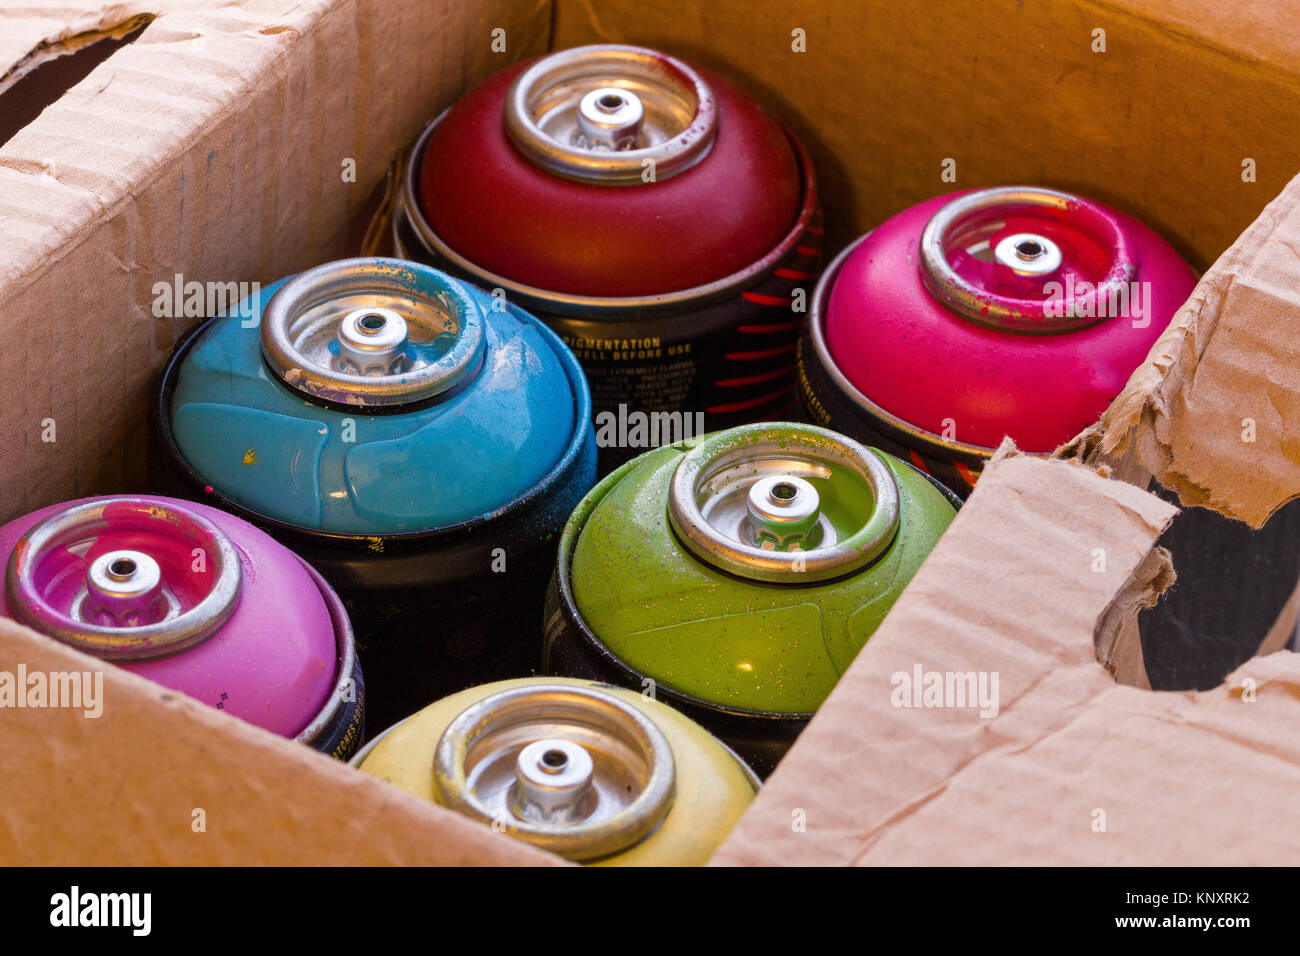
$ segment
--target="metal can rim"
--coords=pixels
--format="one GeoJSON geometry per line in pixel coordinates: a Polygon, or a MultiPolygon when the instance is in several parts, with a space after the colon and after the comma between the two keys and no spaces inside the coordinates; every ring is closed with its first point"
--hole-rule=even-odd
{"type": "Polygon", "coordinates": [[[354,407],[399,406],[434,398],[454,388],[476,370],[485,347],[484,321],[479,309],[466,293],[438,275],[431,278],[442,286],[438,295],[448,297],[442,304],[455,315],[458,326],[456,341],[446,353],[433,362],[415,371],[375,376],[358,375],[322,366],[303,354],[290,332],[298,318],[336,293],[386,285],[406,296],[418,296],[396,278],[397,273],[438,272],[425,264],[384,257],[354,257],[325,263],[300,272],[285,281],[265,302],[259,324],[262,357],[287,387],[311,397],[320,397],[354,407]]]}
{"type": "Polygon", "coordinates": [[[192,648],[217,633],[234,612],[239,603],[242,578],[240,555],[230,537],[211,520],[173,502],[164,504],[141,496],[122,495],[97,498],[52,514],[24,532],[9,555],[5,578],[6,595],[12,612],[23,623],[63,643],[107,661],[146,660],[192,648]],[[116,505],[145,511],[152,517],[159,511],[188,520],[209,538],[220,568],[210,591],[193,607],[171,619],[147,625],[117,628],[82,621],[72,627],[40,597],[30,576],[42,547],[58,543],[59,538],[90,522],[101,521],[105,510],[116,505]]]}
{"type": "MultiPolygon", "coordinates": [[[[368,737],[364,745],[346,761],[348,765],[359,769],[376,747],[392,734],[415,714],[413,714],[392,724],[372,737],[368,737]]],[[[711,737],[731,755],[742,768],[746,777],[757,792],[762,787],[762,781],[745,760],[739,756],[731,746],[715,734],[709,731],[711,737]]],[[[553,675],[542,678],[533,678],[538,681],[558,682],[562,684],[572,681],[576,685],[588,684],[600,689],[605,687],[626,692],[632,692],[627,688],[599,681],[553,675]]],[[[701,726],[688,715],[681,715],[701,726]]],[[[436,699],[429,704],[437,703],[436,699]]]]}
{"type": "MultiPolygon", "coordinates": [[[[690,716],[677,710],[677,717],[688,721],[705,732],[714,743],[721,747],[740,769],[747,782],[756,794],[761,790],[763,782],[747,761],[740,756],[726,741],[690,716]]],[[[367,740],[346,762],[349,767],[360,771],[365,762],[380,745],[420,712],[419,711],[397,721],[367,740]]],[[[637,693],[629,689],[597,680],[559,676],[519,678],[511,680],[523,680],[539,685],[547,683],[570,687],[589,687],[598,691],[615,691],[626,694],[637,693]]],[[[429,702],[428,707],[448,698],[444,697],[429,702]]],[[[664,708],[670,705],[656,700],[664,708]]],[[[510,679],[493,683],[510,683],[510,679]]],[[[467,693],[471,688],[459,693],[467,693]]]]}
{"type": "MultiPolygon", "coordinates": [[[[634,458],[613,471],[588,492],[567,520],[558,545],[555,580],[561,596],[561,609],[580,636],[632,683],[638,687],[645,676],[630,667],[604,644],[582,617],[572,588],[572,559],[581,531],[594,508],[639,462],[634,458]]],[[[758,719],[775,723],[804,724],[814,715],[814,711],[796,713],[754,710],[727,706],[676,690],[669,685],[655,681],[655,695],[712,714],[733,717],[758,719]]]]}
{"type": "Polygon", "coordinates": [[[505,102],[505,126],[511,142],[531,161],[549,172],[579,181],[618,184],[640,182],[644,162],[653,159],[659,180],[668,179],[704,159],[712,146],[717,128],[717,109],[711,90],[700,73],[684,61],[648,48],[624,44],[592,44],[553,52],[538,59],[512,80],[505,102]],[[529,98],[547,75],[568,67],[589,66],[587,58],[621,62],[629,69],[639,68],[643,75],[654,71],[645,69],[647,64],[667,65],[694,92],[696,103],[694,114],[684,129],[653,146],[627,150],[594,152],[564,145],[544,133],[531,114],[529,98]]]}
{"type": "Polygon", "coordinates": [[[517,818],[503,822],[510,833],[538,847],[575,860],[596,860],[625,850],[650,836],[672,809],[676,784],[674,754],[665,734],[649,716],[614,696],[590,688],[545,682],[502,690],[472,703],[452,720],[435,745],[433,772],[434,791],[445,806],[482,822],[494,822],[493,814],[469,785],[465,761],[472,746],[499,722],[509,721],[516,709],[524,709],[549,694],[552,706],[562,711],[566,704],[577,714],[579,708],[587,708],[574,720],[592,721],[603,715],[607,728],[614,725],[639,743],[647,760],[648,779],[643,790],[611,816],[592,825],[546,826],[517,818]]]}
{"type": "Polygon", "coordinates": [[[1049,335],[1079,330],[1106,320],[1104,315],[1067,314],[1049,320],[1017,311],[1009,303],[1018,301],[984,293],[958,273],[948,261],[945,249],[947,236],[964,218],[1011,204],[1083,211],[1103,224],[1115,260],[1104,281],[1098,283],[1095,295],[1099,301],[1136,277],[1138,265],[1131,252],[1125,233],[1105,217],[1094,203],[1078,195],[1038,186],[1004,186],[980,188],[951,199],[930,218],[923,230],[918,243],[921,275],[927,290],[938,303],[962,318],[996,329],[1027,334],[1049,335]]]}
{"type": "Polygon", "coordinates": [[[895,480],[878,455],[848,436],[810,424],[760,422],[721,431],[704,438],[682,457],[674,471],[668,491],[668,519],[675,534],[696,558],[739,577],[761,581],[789,583],[819,583],[856,572],[875,561],[892,545],[899,527],[900,494],[895,480]],[[874,508],[865,525],[832,547],[788,552],[768,551],[724,537],[713,528],[697,501],[698,481],[709,476],[728,457],[725,445],[738,441],[745,445],[735,453],[789,446],[803,437],[811,448],[815,439],[829,446],[820,449],[823,460],[833,456],[841,465],[851,469],[871,487],[874,508]]]}
{"type": "MultiPolygon", "coordinates": [[[[881,407],[863,393],[846,377],[833,358],[826,341],[824,327],[826,310],[825,306],[843,264],[856,249],[872,235],[873,230],[866,233],[839,253],[820,276],[811,298],[807,328],[812,347],[825,372],[850,401],[869,416],[880,420],[904,435],[922,449],[938,455],[962,454],[976,460],[989,460],[998,449],[945,439],[941,436],[912,424],[881,407]]],[[[1049,457],[1051,453],[1028,453],[1040,457],[1049,457]]]]}

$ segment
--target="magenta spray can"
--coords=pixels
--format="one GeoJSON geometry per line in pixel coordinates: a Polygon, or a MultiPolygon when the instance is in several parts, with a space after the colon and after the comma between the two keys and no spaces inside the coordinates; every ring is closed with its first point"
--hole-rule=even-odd
{"type": "Polygon", "coordinates": [[[155,496],[88,498],[41,509],[0,527],[0,556],[6,560],[5,586],[0,596],[0,613],[70,646],[267,729],[344,760],[357,750],[364,732],[364,691],[350,623],[341,601],[316,571],[284,547],[245,521],[203,505],[155,496]]]}
{"type": "MultiPolygon", "coordinates": [[[[1169,243],[1146,224],[1096,200],[1035,185],[968,190],[932,198],[892,216],[845,250],[825,272],[809,303],[809,321],[797,356],[800,393],[805,418],[911,462],[965,497],[1004,436],[1013,437],[1021,451],[1046,456],[1096,422],[1137,370],[1158,359],[1151,350],[1196,286],[1196,274],[1169,243]]],[[[1158,542],[1172,553],[1177,581],[1156,606],[1142,610],[1139,619],[1147,675],[1156,690],[1213,688],[1255,653],[1294,590],[1300,567],[1300,500],[1285,507],[1259,532],[1202,507],[1182,510],[1158,542]]],[[[1174,494],[1153,483],[1150,490],[1172,501],[1174,494]]]]}

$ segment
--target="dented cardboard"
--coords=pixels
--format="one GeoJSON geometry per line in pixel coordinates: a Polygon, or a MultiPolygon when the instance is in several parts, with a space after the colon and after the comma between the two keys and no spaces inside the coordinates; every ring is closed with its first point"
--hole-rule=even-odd
{"type": "Polygon", "coordinates": [[[1128,459],[1178,494],[1183,504],[1207,506],[1259,528],[1275,510],[1300,492],[1300,366],[1300,290],[1295,277],[1300,265],[1300,180],[1296,178],[1208,271],[1152,351],[1147,364],[1134,375],[1095,429],[1078,442],[1090,460],[1128,459]]]}

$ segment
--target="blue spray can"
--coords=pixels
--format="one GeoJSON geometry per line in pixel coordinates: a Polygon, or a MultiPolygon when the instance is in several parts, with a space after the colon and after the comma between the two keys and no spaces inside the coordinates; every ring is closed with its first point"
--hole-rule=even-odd
{"type": "Polygon", "coordinates": [[[233,314],[210,319],[179,345],[165,370],[155,411],[154,484],[229,511],[261,527],[313,564],[343,597],[355,622],[375,726],[383,726],[442,696],[484,681],[528,675],[538,665],[543,598],[564,520],[596,479],[589,389],[573,353],[542,323],[506,301],[427,266],[394,259],[361,258],[328,263],[258,291],[233,314]]]}

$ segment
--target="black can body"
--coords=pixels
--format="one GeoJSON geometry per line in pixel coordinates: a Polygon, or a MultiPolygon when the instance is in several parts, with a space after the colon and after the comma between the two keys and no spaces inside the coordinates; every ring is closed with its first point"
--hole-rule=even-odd
{"type": "Polygon", "coordinates": [[[351,674],[352,697],[344,702],[337,712],[320,730],[309,743],[312,748],[346,762],[353,757],[365,739],[365,720],[366,708],[365,685],[359,656],[354,659],[351,674]]]}

